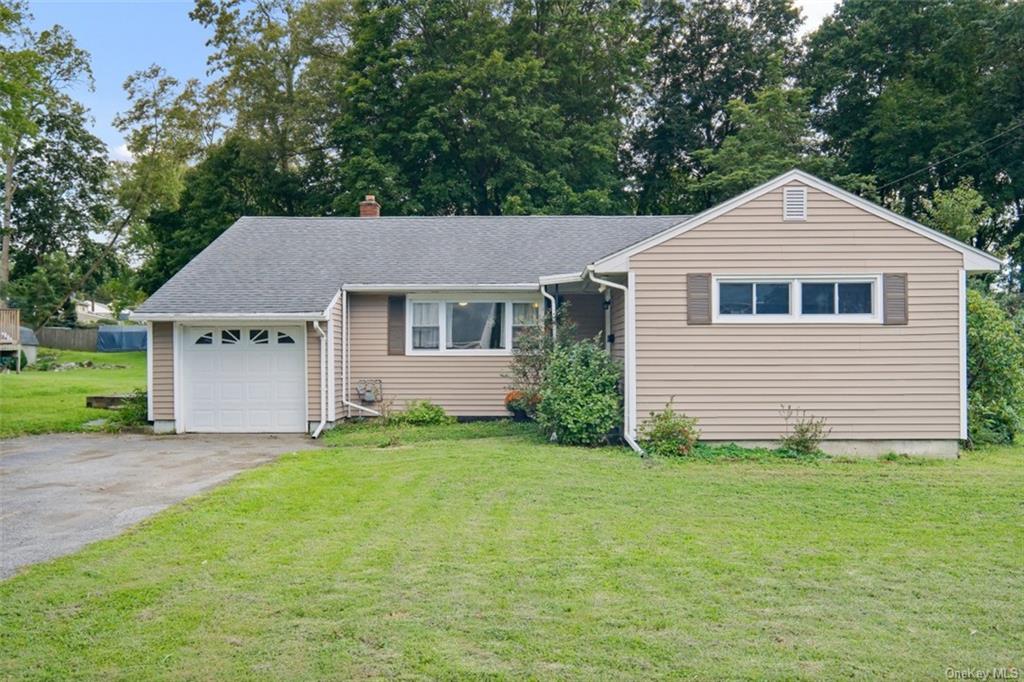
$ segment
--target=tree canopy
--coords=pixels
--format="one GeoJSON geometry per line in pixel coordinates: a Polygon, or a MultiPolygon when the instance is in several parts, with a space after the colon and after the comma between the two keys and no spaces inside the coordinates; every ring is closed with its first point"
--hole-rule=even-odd
{"type": "Polygon", "coordinates": [[[103,291],[154,291],[242,214],[349,215],[365,193],[379,196],[386,214],[671,213],[699,211],[792,167],[800,167],[939,229],[1011,258],[1003,283],[1013,292],[1024,286],[1024,3],[1001,0],[846,0],[814,31],[799,39],[800,15],[791,0],[598,0],[582,3],[565,0],[195,0],[189,16],[209,31],[209,74],[167,74],[158,64],[142,69],[125,83],[131,107],[118,118],[133,156],[131,163],[111,163],[88,131],[87,112],[65,94],[68,79],[88,77],[88,58],[61,27],[35,34],[27,29],[25,5],[0,3],[0,142],[11,196],[3,230],[11,245],[15,278],[30,277],[36,268],[64,271],[48,254],[66,252],[73,282],[93,281],[96,269],[132,262],[125,281],[103,291]],[[81,263],[87,251],[106,264],[81,263]],[[102,234],[103,249],[86,248],[102,234]]]}

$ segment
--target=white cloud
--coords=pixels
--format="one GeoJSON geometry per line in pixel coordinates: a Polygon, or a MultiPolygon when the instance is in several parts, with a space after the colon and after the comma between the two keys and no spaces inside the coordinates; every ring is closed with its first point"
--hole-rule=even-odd
{"type": "Polygon", "coordinates": [[[120,161],[130,161],[134,158],[124,142],[123,143],[110,150],[110,157],[115,160],[120,161]]]}
{"type": "Polygon", "coordinates": [[[825,17],[832,13],[832,12],[839,3],[838,0],[794,0],[794,4],[800,9],[805,20],[800,29],[800,34],[805,35],[814,31],[821,23],[825,17]]]}

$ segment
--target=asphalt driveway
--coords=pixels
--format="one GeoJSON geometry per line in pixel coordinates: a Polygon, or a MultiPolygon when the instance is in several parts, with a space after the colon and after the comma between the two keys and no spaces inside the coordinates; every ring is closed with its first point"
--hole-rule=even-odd
{"type": "Polygon", "coordinates": [[[0,441],[0,578],[10,577],[21,567],[72,552],[96,540],[111,537],[143,519],[183,499],[224,482],[241,471],[263,464],[286,452],[319,447],[315,442],[302,435],[190,435],[164,436],[86,434],[61,434],[17,438],[0,441]]]}

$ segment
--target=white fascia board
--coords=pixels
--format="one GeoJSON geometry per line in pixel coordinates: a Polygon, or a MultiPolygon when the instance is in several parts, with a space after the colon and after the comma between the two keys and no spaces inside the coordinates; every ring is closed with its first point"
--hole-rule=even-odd
{"type": "Polygon", "coordinates": [[[236,313],[232,312],[214,313],[133,313],[129,318],[134,321],[188,321],[211,322],[250,320],[264,322],[275,322],[315,320],[328,320],[332,309],[337,303],[342,294],[340,288],[332,298],[326,309],[316,312],[282,313],[236,313]]]}
{"type": "Polygon", "coordinates": [[[338,303],[342,295],[341,289],[339,289],[333,297],[323,313],[326,319],[331,319],[331,312],[338,303]]]}
{"type": "Polygon", "coordinates": [[[536,291],[539,287],[539,283],[480,284],[347,284],[343,287],[346,292],[376,292],[443,291],[498,291],[525,290],[536,291]]]}
{"type": "Polygon", "coordinates": [[[134,321],[216,322],[221,321],[243,321],[248,320],[264,322],[271,321],[281,322],[286,321],[325,320],[328,314],[324,311],[317,312],[297,313],[178,313],[151,313],[133,314],[131,318],[134,321]]]}
{"type": "Polygon", "coordinates": [[[538,281],[541,286],[579,282],[585,280],[585,271],[578,273],[568,273],[556,275],[543,276],[538,278],[538,281]]]}
{"type": "Polygon", "coordinates": [[[909,230],[963,254],[965,269],[969,271],[999,271],[1004,263],[999,258],[961,242],[833,185],[800,170],[793,169],[732,199],[712,207],[675,226],[595,262],[594,267],[597,272],[627,272],[630,257],[687,232],[743,204],[793,181],[799,182],[851,204],[887,221],[909,230]]]}

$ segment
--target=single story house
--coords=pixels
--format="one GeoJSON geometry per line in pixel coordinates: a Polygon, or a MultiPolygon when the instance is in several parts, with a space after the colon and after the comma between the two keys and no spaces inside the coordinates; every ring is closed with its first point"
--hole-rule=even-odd
{"type": "Polygon", "coordinates": [[[149,412],[157,430],[183,432],[313,432],[352,416],[376,414],[384,403],[399,409],[411,400],[430,399],[459,417],[503,417],[508,365],[518,330],[568,302],[580,336],[603,335],[607,348],[624,366],[625,436],[632,441],[646,416],[672,400],[677,409],[697,418],[705,440],[750,443],[773,442],[783,431],[782,404],[825,418],[831,428],[827,449],[851,453],[901,452],[951,456],[966,433],[965,273],[1000,269],[1001,260],[795,169],[696,216],[528,216],[382,217],[373,196],[360,204],[360,218],[242,217],[138,309],[133,317],[149,324],[149,412]]]}

